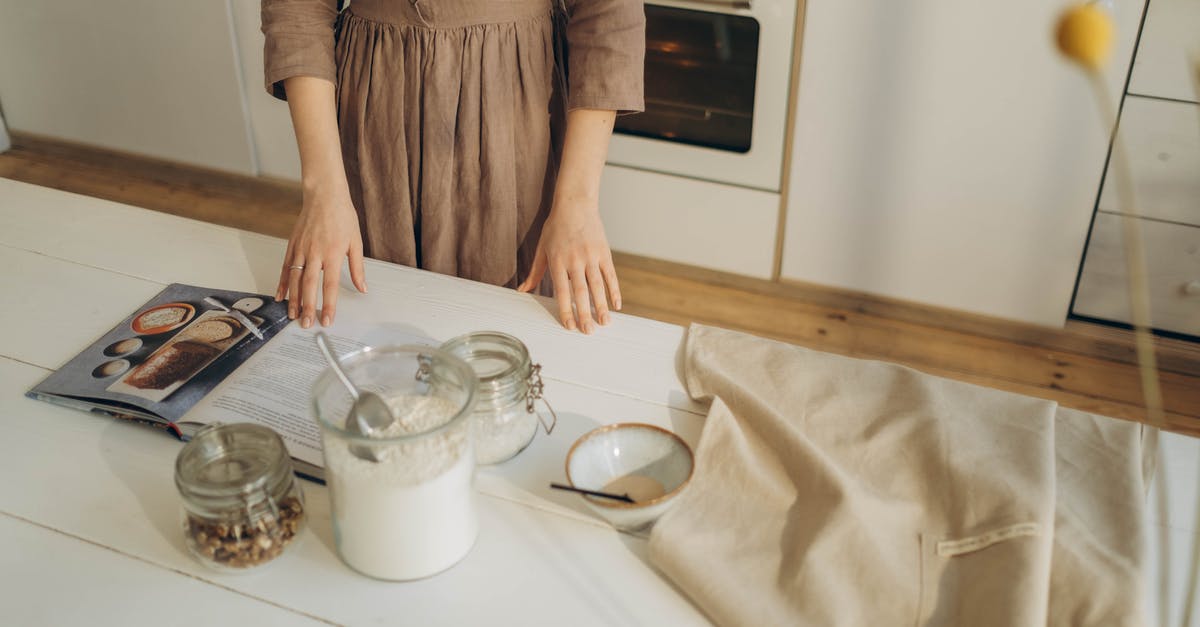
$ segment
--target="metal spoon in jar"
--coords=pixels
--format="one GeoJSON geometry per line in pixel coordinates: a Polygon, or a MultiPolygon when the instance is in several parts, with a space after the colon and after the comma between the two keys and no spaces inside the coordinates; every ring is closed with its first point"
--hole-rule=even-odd
{"type": "MultiPolygon", "coordinates": [[[[396,419],[390,408],[379,395],[369,391],[358,389],[350,380],[342,369],[339,361],[334,353],[326,335],[319,330],[315,336],[317,345],[327,360],[333,372],[348,390],[354,401],[345,425],[348,432],[369,436],[373,432],[387,429],[396,419]]],[[[380,461],[371,448],[365,445],[350,445],[350,451],[356,456],[369,461],[376,462],[380,461]]]]}

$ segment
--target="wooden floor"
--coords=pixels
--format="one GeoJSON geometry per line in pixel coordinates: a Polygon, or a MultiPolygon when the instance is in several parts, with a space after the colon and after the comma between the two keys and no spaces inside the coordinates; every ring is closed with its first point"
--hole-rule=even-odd
{"type": "MultiPolygon", "coordinates": [[[[825,351],[904,364],[937,375],[1054,400],[1068,406],[1120,418],[1145,420],[1130,332],[1101,325],[1071,322],[1063,329],[1048,329],[813,286],[775,283],[731,276],[618,254],[618,269],[626,312],[681,324],[699,322],[742,330],[825,351]]],[[[300,206],[300,192],[295,184],[234,175],[17,134],[13,149],[0,156],[0,176],[286,238],[300,206]]],[[[1200,436],[1200,344],[1159,338],[1158,348],[1167,417],[1170,429],[1200,436]]]]}

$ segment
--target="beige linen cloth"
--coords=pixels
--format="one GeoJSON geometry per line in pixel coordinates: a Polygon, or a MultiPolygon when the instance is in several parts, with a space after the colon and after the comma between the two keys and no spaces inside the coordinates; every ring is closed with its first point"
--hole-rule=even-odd
{"type": "Polygon", "coordinates": [[[710,327],[693,326],[686,337],[684,370],[690,395],[713,403],[698,447],[695,475],[679,500],[651,532],[650,559],[720,625],[963,625],[1133,625],[1142,623],[1142,516],[1150,435],[1142,426],[1056,407],[1055,403],[943,379],[892,364],[847,358],[710,327]]]}

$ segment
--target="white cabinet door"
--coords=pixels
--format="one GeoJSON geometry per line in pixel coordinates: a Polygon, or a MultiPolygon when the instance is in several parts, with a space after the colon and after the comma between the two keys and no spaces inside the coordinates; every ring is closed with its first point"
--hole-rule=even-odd
{"type": "MultiPolygon", "coordinates": [[[[1200,105],[1196,104],[1130,96],[1126,97],[1120,120],[1120,131],[1126,150],[1134,183],[1134,191],[1139,216],[1200,227],[1200,105]]],[[[1109,173],[1105,178],[1098,209],[1114,213],[1124,213],[1130,210],[1121,206],[1116,187],[1117,179],[1110,164],[1109,173]]]]}
{"type": "Polygon", "coordinates": [[[0,98],[10,129],[34,133],[225,170],[249,173],[255,172],[226,1],[104,0],[58,0],[54,1],[0,0],[0,98]]]}
{"type": "Polygon", "coordinates": [[[1200,0],[1150,0],[1129,87],[1129,93],[1158,97],[1200,102],[1200,70],[1196,67],[1200,62],[1200,0]]]}
{"type": "MultiPolygon", "coordinates": [[[[1084,75],[1060,57],[1053,44],[1053,27],[1066,1],[965,2],[866,0],[852,2],[809,0],[805,20],[782,271],[782,277],[1057,327],[1065,320],[1106,157],[1110,128],[1101,118],[1084,75]]],[[[1123,87],[1144,2],[1114,1],[1118,33],[1106,78],[1114,105],[1123,87]]]]}
{"type": "MultiPolygon", "coordinates": [[[[1154,328],[1196,336],[1200,336],[1200,228],[1191,226],[1147,219],[1139,219],[1145,254],[1152,324],[1154,328]]],[[[1087,317],[1132,324],[1128,286],[1128,274],[1123,241],[1122,217],[1098,211],[1079,280],[1079,287],[1075,300],[1074,313],[1087,317]]]]}
{"type": "Polygon", "coordinates": [[[261,30],[260,0],[230,0],[241,69],[241,75],[246,95],[254,147],[258,158],[259,174],[291,180],[300,180],[300,165],[298,151],[287,103],[275,98],[266,92],[264,85],[264,62],[263,58],[264,36],[261,30]]]}
{"type": "Polygon", "coordinates": [[[780,197],[775,193],[611,165],[605,166],[600,189],[600,209],[612,250],[765,279],[771,279],[780,197]]]}

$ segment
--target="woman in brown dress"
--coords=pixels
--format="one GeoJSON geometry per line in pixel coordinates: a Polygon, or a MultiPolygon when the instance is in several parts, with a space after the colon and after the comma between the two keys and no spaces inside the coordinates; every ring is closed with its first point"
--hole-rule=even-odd
{"type": "Polygon", "coordinates": [[[539,289],[548,273],[563,325],[587,333],[609,320],[608,305],[620,309],[620,292],[598,210],[599,182],[615,115],[643,109],[644,14],[641,0],[358,0],[339,14],[336,0],[262,0],[266,85],[271,94],[288,100],[301,156],[303,207],[287,248],[276,298],[290,298],[289,315],[307,328],[316,321],[318,291],[324,296],[320,322],[328,326],[334,317],[340,268],[347,257],[354,286],[366,292],[363,255],[526,291],[539,289]]]}

